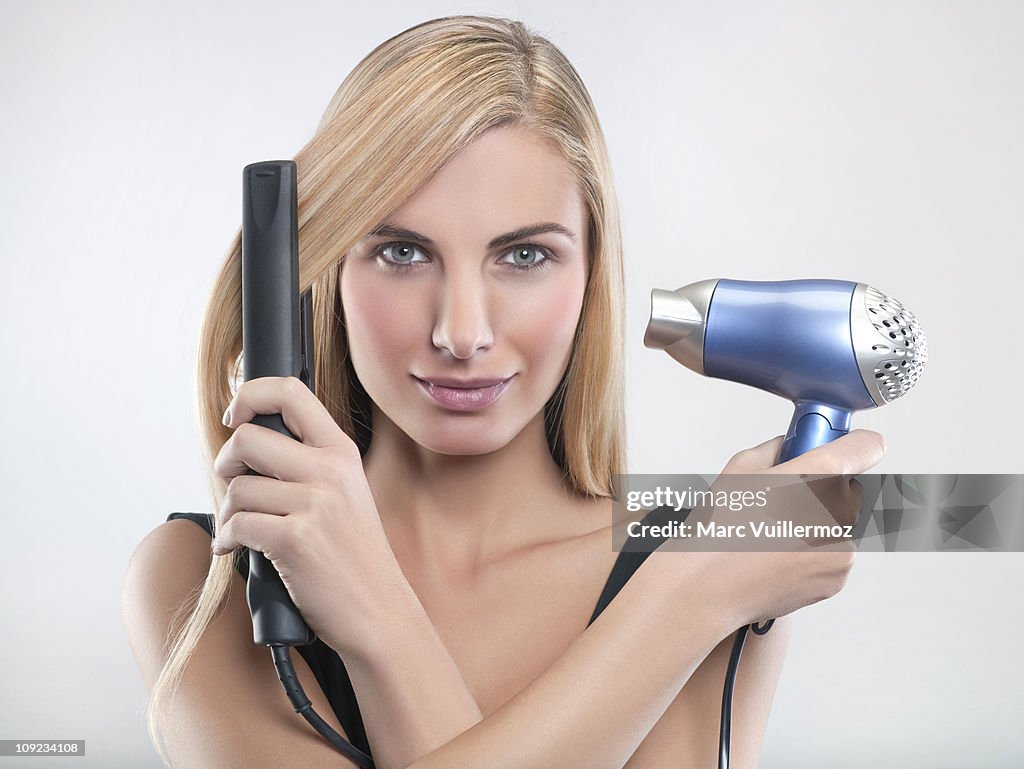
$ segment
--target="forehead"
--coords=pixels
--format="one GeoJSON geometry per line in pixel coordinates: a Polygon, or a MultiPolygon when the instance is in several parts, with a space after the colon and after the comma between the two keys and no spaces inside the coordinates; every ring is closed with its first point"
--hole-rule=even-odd
{"type": "Polygon", "coordinates": [[[414,229],[436,239],[442,239],[447,236],[489,238],[496,233],[538,222],[557,221],[579,233],[585,214],[575,175],[569,165],[553,146],[536,135],[517,127],[499,127],[485,133],[448,161],[435,176],[390,217],[389,221],[414,229]]]}

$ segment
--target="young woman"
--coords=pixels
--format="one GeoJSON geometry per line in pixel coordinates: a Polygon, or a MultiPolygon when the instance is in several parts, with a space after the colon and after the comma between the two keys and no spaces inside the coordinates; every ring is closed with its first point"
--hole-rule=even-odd
{"type": "MultiPolygon", "coordinates": [[[[144,538],[130,561],[125,590],[126,624],[150,697],[150,734],[170,766],[183,767],[344,767],[352,765],[291,710],[266,649],[254,646],[245,595],[246,547],[261,550],[273,562],[318,642],[293,654],[297,674],[318,715],[385,769],[443,767],[711,767],[717,754],[722,690],[733,633],[744,624],[779,617],[770,633],[750,639],[735,683],[732,769],[754,768],[788,639],[788,613],[839,591],[853,562],[850,553],[656,553],[628,560],[613,549],[611,476],[624,472],[623,274],[616,200],[599,121],[580,77],[558,49],[517,22],[487,17],[448,17],[411,27],[372,51],[341,84],[312,140],[297,154],[301,288],[314,287],[317,397],[294,378],[262,378],[231,389],[240,353],[240,239],[237,235],[216,282],[203,326],[198,373],[200,419],[209,454],[216,518],[177,513],[144,538]],[[248,422],[259,413],[281,413],[298,442],[248,422]]],[[[773,469],[781,435],[735,455],[723,471],[856,474],[879,461],[885,446],[876,432],[857,431],[773,469]]]]}

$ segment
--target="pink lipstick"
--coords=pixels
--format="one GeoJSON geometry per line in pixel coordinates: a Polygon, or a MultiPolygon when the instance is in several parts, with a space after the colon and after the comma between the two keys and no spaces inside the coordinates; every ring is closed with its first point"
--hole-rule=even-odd
{"type": "MultiPolygon", "coordinates": [[[[468,387],[459,387],[447,386],[414,377],[424,390],[440,405],[451,410],[466,411],[473,411],[482,409],[494,403],[502,394],[511,381],[514,376],[484,386],[468,387]]],[[[444,380],[447,384],[455,380],[444,380]]],[[[467,380],[467,385],[475,383],[467,380]]]]}

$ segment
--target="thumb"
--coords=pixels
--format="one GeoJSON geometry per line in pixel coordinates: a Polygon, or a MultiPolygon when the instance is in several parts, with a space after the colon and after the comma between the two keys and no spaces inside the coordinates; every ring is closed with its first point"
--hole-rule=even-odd
{"type": "Polygon", "coordinates": [[[886,444],[884,437],[878,432],[865,429],[855,429],[837,439],[812,449],[773,468],[775,472],[800,474],[853,476],[864,472],[878,463],[885,456],[886,444]]]}
{"type": "Polygon", "coordinates": [[[723,474],[758,474],[772,467],[781,449],[784,437],[783,435],[778,435],[755,446],[740,451],[731,458],[723,474]]]}

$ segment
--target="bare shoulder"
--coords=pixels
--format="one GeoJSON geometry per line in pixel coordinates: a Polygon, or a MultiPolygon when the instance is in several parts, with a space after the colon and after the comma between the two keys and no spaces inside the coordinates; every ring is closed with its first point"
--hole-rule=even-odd
{"type": "Polygon", "coordinates": [[[147,688],[152,686],[159,672],[161,661],[159,655],[140,653],[149,650],[148,642],[167,635],[174,617],[195,591],[201,589],[211,564],[210,536],[193,522],[182,519],[162,522],[140,541],[128,562],[122,592],[122,607],[126,630],[147,688]]]}
{"type": "MultiPolygon", "coordinates": [[[[278,678],[268,649],[254,645],[243,577],[235,570],[228,596],[200,639],[182,677],[176,696],[168,700],[166,714],[160,726],[174,769],[206,767],[278,767],[292,769],[314,765],[342,769],[355,765],[337,752],[303,719],[293,711],[278,678]]],[[[127,566],[122,595],[123,618],[130,645],[149,693],[167,658],[169,641],[190,613],[192,599],[201,593],[211,566],[210,535],[192,521],[178,519],[161,523],[140,541],[127,566]]],[[[291,656],[298,678],[317,713],[341,735],[346,736],[310,668],[296,651],[291,656]]]]}

